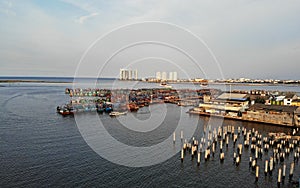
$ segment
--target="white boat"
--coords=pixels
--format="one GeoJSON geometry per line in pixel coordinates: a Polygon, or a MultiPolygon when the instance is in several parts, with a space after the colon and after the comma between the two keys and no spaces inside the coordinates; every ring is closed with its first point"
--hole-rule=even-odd
{"type": "Polygon", "coordinates": [[[114,117],[127,114],[127,112],[114,112],[114,111],[108,114],[112,117],[114,117]]]}
{"type": "Polygon", "coordinates": [[[171,85],[167,85],[167,83],[166,82],[162,82],[161,81],[160,86],[162,86],[166,88],[172,88],[172,86],[171,85]]]}

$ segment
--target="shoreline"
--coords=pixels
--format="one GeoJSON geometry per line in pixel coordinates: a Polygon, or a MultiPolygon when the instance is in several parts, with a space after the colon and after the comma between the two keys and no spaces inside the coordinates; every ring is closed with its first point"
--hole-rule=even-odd
{"type": "Polygon", "coordinates": [[[241,117],[227,116],[220,115],[216,114],[207,113],[203,112],[200,112],[191,110],[186,112],[193,115],[206,116],[218,118],[221,118],[233,120],[247,122],[260,123],[265,124],[272,125],[280,127],[291,128],[298,128],[300,127],[290,125],[286,125],[270,122],[261,121],[255,120],[251,120],[245,119],[241,117]]]}
{"type": "Polygon", "coordinates": [[[59,81],[54,81],[38,80],[9,80],[5,79],[7,80],[0,80],[0,83],[72,83],[74,82],[59,81]]]}

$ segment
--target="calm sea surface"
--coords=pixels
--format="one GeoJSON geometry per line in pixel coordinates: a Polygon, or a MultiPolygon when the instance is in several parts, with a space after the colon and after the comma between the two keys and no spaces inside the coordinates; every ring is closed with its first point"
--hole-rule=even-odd
{"type": "MultiPolygon", "coordinates": [[[[233,145],[231,141],[227,150],[224,146],[225,158],[224,163],[220,163],[218,156],[219,152],[218,146],[215,157],[206,162],[202,160],[199,168],[194,160],[192,161],[188,155],[181,164],[179,152],[165,161],[154,165],[143,167],[130,167],[114,163],[98,154],[90,147],[82,136],[74,117],[63,117],[56,113],[56,106],[66,103],[70,98],[64,94],[65,87],[72,87],[71,83],[2,83],[0,89],[0,101],[1,105],[0,112],[0,187],[135,187],[277,187],[277,170],[282,164],[277,164],[272,176],[265,177],[263,172],[265,159],[269,159],[271,152],[264,154],[262,159],[258,160],[260,168],[260,176],[258,182],[255,182],[255,172],[249,169],[248,162],[251,151],[244,149],[240,165],[236,167],[233,163],[233,145]]],[[[145,107],[135,114],[131,113],[119,118],[111,118],[107,114],[99,115],[95,113],[89,113],[83,114],[87,125],[92,124],[95,117],[100,118],[107,132],[118,141],[127,145],[140,146],[148,146],[157,144],[165,140],[165,138],[171,136],[175,128],[171,125],[177,125],[179,111],[185,111],[189,109],[171,104],[158,104],[151,107],[145,107]],[[130,123],[132,117],[141,121],[149,119],[152,114],[158,113],[160,108],[166,108],[167,114],[160,126],[148,132],[137,132],[121,125],[120,120],[130,123]]],[[[208,124],[209,118],[182,113],[182,118],[188,129],[195,129],[194,137],[199,140],[203,135],[204,129],[208,124]],[[197,122],[196,127],[192,127],[191,122],[197,122]]],[[[224,120],[223,125],[243,126],[249,129],[255,128],[264,135],[270,132],[289,132],[290,129],[268,125],[224,120]]],[[[157,84],[122,82],[116,82],[112,80],[99,81],[97,86],[104,88],[118,87],[123,88],[138,87],[158,87],[157,84]]],[[[299,87],[271,86],[270,90],[283,90],[300,92],[299,87]]],[[[296,163],[293,180],[298,181],[300,174],[300,165],[296,163]]],[[[287,160],[287,174],[293,158],[290,156],[287,160]]],[[[283,187],[292,187],[287,176],[283,187]]],[[[242,86],[237,86],[246,89],[261,89],[242,86]]],[[[85,81],[81,86],[89,86],[89,82],[85,81]]],[[[112,144],[107,146],[107,149],[117,147],[112,144]]],[[[238,142],[242,143],[244,138],[240,137],[238,142]]],[[[109,157],[114,158],[115,153],[111,153],[109,157]]],[[[183,84],[175,87],[187,87],[183,84]]],[[[210,120],[210,124],[214,125],[214,120],[210,120]]],[[[177,142],[181,142],[178,135],[177,142]]],[[[171,141],[169,146],[174,147],[171,141]]],[[[122,155],[121,151],[118,155],[122,155]]]]}

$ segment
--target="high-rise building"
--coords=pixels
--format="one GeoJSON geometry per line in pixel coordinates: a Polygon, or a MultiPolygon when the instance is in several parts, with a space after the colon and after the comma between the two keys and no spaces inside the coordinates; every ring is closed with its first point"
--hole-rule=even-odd
{"type": "Polygon", "coordinates": [[[177,76],[177,72],[173,72],[173,81],[177,81],[178,80],[177,76]]]}
{"type": "Polygon", "coordinates": [[[161,76],[161,80],[167,80],[167,73],[166,72],[162,72],[161,76]]]}
{"type": "Polygon", "coordinates": [[[161,72],[156,72],[156,78],[157,80],[161,80],[161,72]]]}
{"type": "Polygon", "coordinates": [[[135,71],[134,75],[134,79],[137,80],[138,79],[138,75],[137,70],[136,68],[135,70],[134,73],[135,71]]]}
{"type": "Polygon", "coordinates": [[[136,68],[136,70],[124,69],[120,69],[120,73],[119,77],[120,75],[120,80],[135,80],[133,79],[137,80],[138,78],[138,73],[136,68]]]}
{"type": "Polygon", "coordinates": [[[169,80],[172,81],[173,81],[173,72],[169,72],[169,80]]]}

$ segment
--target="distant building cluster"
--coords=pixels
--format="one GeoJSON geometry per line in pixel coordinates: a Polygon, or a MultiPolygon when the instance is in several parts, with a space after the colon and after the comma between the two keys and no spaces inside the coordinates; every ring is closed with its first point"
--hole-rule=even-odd
{"type": "Polygon", "coordinates": [[[120,77],[120,80],[137,80],[138,78],[138,72],[137,70],[125,69],[120,69],[120,75],[119,73],[120,77]]]}
{"type": "Polygon", "coordinates": [[[167,81],[176,81],[178,80],[178,76],[177,72],[167,72],[169,73],[165,72],[156,72],[156,80],[167,81]]]}
{"type": "Polygon", "coordinates": [[[220,79],[215,80],[211,80],[211,82],[226,83],[259,83],[282,84],[299,84],[300,82],[300,80],[287,80],[271,79],[257,79],[241,78],[237,78],[235,79],[224,79],[220,80],[220,79]]]}

